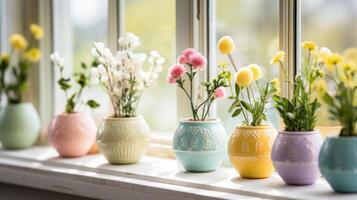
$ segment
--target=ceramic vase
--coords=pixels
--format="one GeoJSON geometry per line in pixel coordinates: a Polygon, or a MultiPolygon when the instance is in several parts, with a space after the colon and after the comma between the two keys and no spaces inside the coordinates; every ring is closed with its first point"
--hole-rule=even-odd
{"type": "Polygon", "coordinates": [[[286,184],[291,185],[310,185],[314,183],[320,176],[318,165],[318,157],[319,153],[323,140],[321,135],[319,131],[299,132],[294,132],[280,131],[273,145],[272,154],[272,158],[274,166],[280,176],[286,184]]]}
{"type": "Polygon", "coordinates": [[[271,159],[271,153],[272,145],[277,134],[277,132],[273,126],[255,126],[257,127],[238,126],[233,133],[230,138],[228,144],[228,155],[231,162],[234,167],[239,174],[243,178],[251,178],[256,179],[269,177],[273,173],[274,169],[271,159]]]}
{"type": "Polygon", "coordinates": [[[321,149],[319,157],[319,167],[321,172],[335,192],[345,192],[349,193],[353,192],[357,192],[357,137],[332,137],[326,139],[321,149]]]}
{"type": "Polygon", "coordinates": [[[49,128],[49,140],[52,146],[56,149],[60,156],[65,157],[77,157],[86,155],[89,151],[95,141],[97,128],[93,119],[89,113],[85,112],[80,112],[76,113],[66,113],[56,116],[52,121],[49,128]]]}
{"type": "Polygon", "coordinates": [[[40,131],[40,120],[37,111],[31,103],[22,103],[18,104],[9,104],[0,108],[0,140],[4,149],[22,149],[31,147],[35,142],[39,135],[40,131]]]}
{"type": "Polygon", "coordinates": [[[227,136],[226,132],[219,119],[214,120],[202,121],[181,120],[179,125],[174,135],[173,142],[173,148],[175,155],[177,159],[187,171],[192,172],[207,172],[216,170],[221,164],[223,160],[226,156],[226,148],[227,136]]]}
{"type": "Polygon", "coordinates": [[[150,141],[150,131],[149,127],[146,122],[142,116],[137,117],[121,118],[106,118],[101,124],[98,129],[97,138],[97,143],[99,147],[100,151],[106,158],[110,164],[130,164],[137,163],[146,152],[150,141]]]}

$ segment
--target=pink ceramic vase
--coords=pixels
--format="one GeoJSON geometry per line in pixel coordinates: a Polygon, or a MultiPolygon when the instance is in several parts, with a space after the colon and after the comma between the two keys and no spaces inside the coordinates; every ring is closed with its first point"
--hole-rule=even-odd
{"type": "Polygon", "coordinates": [[[81,112],[77,113],[73,113],[69,114],[65,113],[55,117],[50,125],[49,130],[49,140],[52,145],[58,152],[62,157],[77,157],[82,156],[87,154],[93,145],[95,141],[97,128],[93,119],[89,113],[85,112],[81,112]]]}

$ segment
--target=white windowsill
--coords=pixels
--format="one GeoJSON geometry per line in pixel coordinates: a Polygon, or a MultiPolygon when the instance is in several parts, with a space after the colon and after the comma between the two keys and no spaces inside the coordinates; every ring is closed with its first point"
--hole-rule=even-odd
{"type": "Polygon", "coordinates": [[[9,151],[0,150],[0,182],[20,185],[70,194],[93,198],[108,199],[128,198],[135,199],[257,199],[301,199],[338,200],[357,199],[357,194],[341,194],[333,193],[329,185],[322,179],[318,180],[316,184],[311,186],[286,186],[275,173],[271,178],[259,180],[253,180],[241,179],[233,169],[222,167],[215,172],[207,173],[187,173],[179,166],[175,160],[146,156],[136,165],[109,165],[102,155],[91,155],[80,158],[74,158],[70,159],[60,158],[52,147],[35,147],[27,150],[9,151]]]}

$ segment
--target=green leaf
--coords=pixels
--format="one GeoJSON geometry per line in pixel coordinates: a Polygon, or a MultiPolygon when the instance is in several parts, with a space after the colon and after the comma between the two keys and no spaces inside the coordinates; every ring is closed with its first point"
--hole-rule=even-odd
{"type": "Polygon", "coordinates": [[[252,111],[252,109],[250,105],[249,106],[249,102],[248,104],[247,102],[242,100],[241,102],[240,100],[240,103],[244,108],[250,112],[252,111]]]}
{"type": "Polygon", "coordinates": [[[94,100],[88,100],[86,104],[91,108],[94,109],[95,108],[97,108],[101,105],[98,103],[94,100]]]}
{"type": "Polygon", "coordinates": [[[239,108],[237,109],[233,112],[232,117],[235,117],[239,115],[242,111],[242,110],[243,109],[239,108]]]}

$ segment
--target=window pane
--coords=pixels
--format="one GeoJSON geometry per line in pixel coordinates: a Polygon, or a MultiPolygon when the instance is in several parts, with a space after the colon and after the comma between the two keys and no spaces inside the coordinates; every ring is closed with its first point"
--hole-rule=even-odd
{"type": "MultiPolygon", "coordinates": [[[[324,47],[322,46],[328,47],[332,51],[342,53],[347,49],[351,47],[357,47],[357,1],[353,0],[318,0],[312,1],[306,0],[302,0],[301,9],[302,7],[302,24],[301,22],[302,30],[302,41],[309,40],[315,41],[319,47],[324,47]]],[[[323,105],[319,112],[318,125],[325,126],[337,125],[337,122],[330,121],[326,105],[323,105]]]]}
{"type": "MultiPolygon", "coordinates": [[[[215,0],[216,8],[216,19],[216,43],[211,45],[216,51],[216,62],[219,63],[223,61],[227,61],[227,58],[218,52],[216,46],[219,38],[225,35],[231,36],[235,42],[236,46],[236,50],[233,54],[233,57],[240,67],[255,63],[261,66],[264,74],[263,78],[260,82],[265,82],[278,77],[279,69],[269,63],[271,57],[275,54],[278,49],[278,0],[215,0]]],[[[223,100],[218,100],[217,105],[217,116],[223,121],[227,131],[231,133],[236,125],[240,124],[242,119],[238,117],[232,119],[228,112],[228,108],[232,102],[228,99],[223,100]]],[[[271,123],[278,127],[278,117],[275,113],[273,108],[268,111],[271,123]]]]}
{"type": "MultiPolygon", "coordinates": [[[[141,45],[138,51],[148,53],[152,50],[157,50],[166,60],[164,66],[169,66],[175,62],[175,33],[175,0],[125,0],[125,5],[124,28],[125,32],[132,32],[140,37],[141,41],[141,45]]],[[[139,113],[143,114],[152,130],[170,131],[174,129],[176,125],[176,91],[174,87],[168,85],[166,82],[167,67],[164,68],[156,85],[145,91],[143,96],[140,101],[139,106],[139,113]]]]}
{"type": "MultiPolygon", "coordinates": [[[[98,0],[56,0],[54,3],[54,34],[55,42],[54,49],[60,53],[65,59],[66,76],[79,70],[81,62],[89,64],[92,62],[93,57],[91,53],[91,49],[95,41],[107,43],[107,26],[108,22],[107,18],[108,14],[108,1],[98,0]]],[[[100,116],[105,116],[109,113],[110,103],[108,97],[99,86],[94,86],[84,91],[83,100],[86,100],[92,98],[100,102],[101,106],[99,109],[93,110],[99,121],[100,116]]],[[[65,97],[64,99],[63,91],[58,88],[55,91],[55,112],[59,113],[64,111],[65,97]]],[[[56,81],[58,77],[58,72],[56,68],[56,81]]]]}

